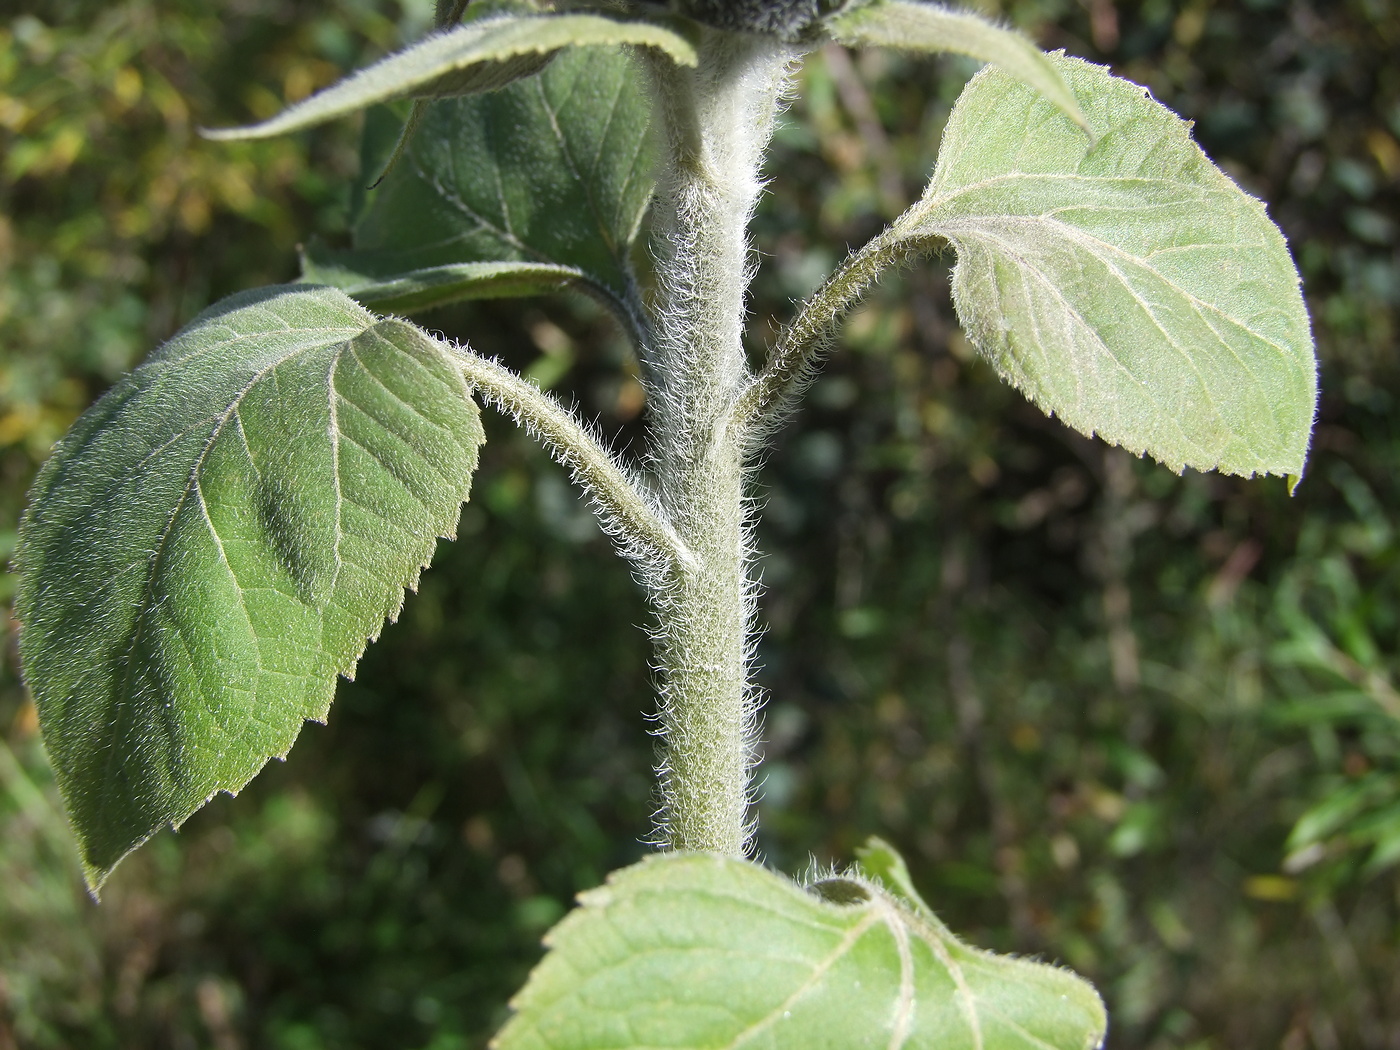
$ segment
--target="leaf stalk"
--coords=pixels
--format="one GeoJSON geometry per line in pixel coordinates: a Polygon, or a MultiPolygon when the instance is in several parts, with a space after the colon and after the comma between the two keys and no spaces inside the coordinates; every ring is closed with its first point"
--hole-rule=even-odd
{"type": "Polygon", "coordinates": [[[627,556],[662,572],[688,573],[695,567],[697,560],[646,490],[583,423],[554,397],[499,363],[454,344],[444,343],[467,380],[486,400],[535,434],[592,499],[602,521],[627,556]]]}
{"type": "Polygon", "coordinates": [[[875,238],[849,256],[800,307],[795,318],[784,327],[770,351],[763,371],[748,384],[736,403],[730,426],[737,439],[749,445],[772,430],[812,379],[841,322],[884,273],[939,248],[944,242],[936,237],[911,238],[906,221],[920,205],[916,204],[875,238]]]}

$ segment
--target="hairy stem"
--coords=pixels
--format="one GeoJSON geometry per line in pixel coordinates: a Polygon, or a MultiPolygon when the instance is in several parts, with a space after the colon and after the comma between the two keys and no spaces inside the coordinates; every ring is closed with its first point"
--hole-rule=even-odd
{"type": "Polygon", "coordinates": [[[934,238],[910,239],[902,224],[908,213],[847,258],[803,304],[795,318],[782,330],[761,373],[742,391],[730,425],[740,440],[748,441],[769,431],[814,375],[817,366],[840,322],[884,272],[916,255],[920,255],[943,242],[934,238]]]}
{"type": "Polygon", "coordinates": [[[484,358],[462,347],[446,344],[468,381],[486,399],[536,435],[594,501],[602,521],[626,555],[663,575],[687,571],[697,562],[662,511],[616,459],[575,416],[551,396],[496,361],[484,358]]]}
{"type": "Polygon", "coordinates": [[[748,221],[762,185],[758,173],[793,53],[782,44],[763,38],[706,30],[697,69],[680,69],[657,61],[652,67],[667,155],[656,194],[654,246],[657,277],[655,339],[647,369],[654,439],[654,462],[663,507],[696,564],[655,583],[651,595],[656,612],[663,745],[657,834],[668,848],[746,855],[750,830],[748,820],[757,698],[750,680],[754,586],[750,575],[751,545],[745,500],[745,449],[727,425],[737,399],[751,381],[742,344],[744,300],[749,274],[748,221]]]}

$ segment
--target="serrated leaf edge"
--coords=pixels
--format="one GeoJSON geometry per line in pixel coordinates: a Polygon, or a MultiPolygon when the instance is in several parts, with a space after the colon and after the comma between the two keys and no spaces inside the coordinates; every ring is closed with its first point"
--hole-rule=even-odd
{"type": "MultiPolygon", "coordinates": [[[[971,1033],[975,1050],[983,1050],[985,1043],[978,1011],[991,1009],[980,1001],[969,985],[961,963],[949,952],[949,940],[977,960],[1018,969],[1028,967],[1074,981],[1095,996],[1098,1007],[1097,1034],[1091,1032],[1082,1050],[1102,1048],[1107,1026],[1102,1000],[1089,983],[1071,971],[1050,964],[1008,955],[998,955],[962,942],[936,919],[933,924],[886,888],[880,880],[849,873],[841,877],[853,879],[870,889],[870,901],[850,906],[868,908],[868,913],[849,929],[784,1001],[738,1034],[721,1050],[736,1050],[777,1021],[821,979],[870,929],[883,924],[889,931],[900,960],[900,987],[892,1008],[891,1035],[886,1050],[902,1050],[909,1037],[916,1003],[914,965],[908,934],[911,927],[926,941],[954,984],[960,1010],[971,1033]]],[[[758,865],[712,854],[669,854],[647,856],[635,865],[609,873],[603,885],[577,894],[578,906],[546,934],[541,943],[551,951],[580,924],[585,923],[619,899],[618,888],[653,865],[671,863],[708,863],[716,866],[741,865],[776,883],[781,889],[803,895],[819,907],[840,908],[774,872],[758,865]]],[[[513,1016],[488,1046],[498,1049],[500,1038],[518,1019],[526,996],[532,993],[536,970],[532,972],[525,985],[509,1001],[513,1016]]],[[[1030,1042],[1052,1050],[1058,1050],[996,1010],[997,1016],[1030,1042]]]]}
{"type": "MultiPolygon", "coordinates": [[[[1006,367],[999,349],[1006,345],[1010,330],[972,322],[965,318],[958,297],[958,276],[965,250],[956,237],[956,226],[973,227],[965,216],[944,224],[935,216],[938,207],[973,189],[984,187],[992,179],[965,186],[940,196],[937,192],[944,168],[942,151],[924,196],[895,222],[911,240],[942,237],[958,249],[959,260],[954,269],[954,299],[959,318],[981,356],[994,366],[1000,377],[1026,396],[1048,416],[1058,416],[1067,425],[1081,433],[1121,447],[1138,457],[1149,455],[1180,475],[1185,469],[1215,470],[1252,479],[1256,474],[1287,476],[1291,492],[1302,475],[1310,442],[1305,442],[1295,461],[1268,466],[1260,454],[1251,449],[1254,462],[1224,462],[1208,456],[1200,460],[1167,458],[1137,441],[1121,437],[1114,428],[1093,425],[1079,418],[1080,414],[1049,406],[1036,390],[1031,389],[1017,372],[1006,367]]],[[[1192,123],[1161,106],[1162,112],[1170,118],[1169,127],[1205,161],[1216,185],[1200,188],[1235,194],[1267,225],[1266,237],[1287,254],[1287,241],[1269,217],[1265,203],[1239,186],[1213,163],[1190,134],[1192,123]]],[[[1200,301],[1140,259],[1077,229],[1073,229],[1074,239],[1091,240],[1112,256],[1121,256],[1142,265],[1192,303],[1282,352],[1281,359],[1300,369],[1305,367],[1291,352],[1214,305],[1200,301]]],[[[1067,56],[1059,49],[1052,55],[1074,62],[1141,90],[1153,102],[1150,90],[1114,75],[1108,66],[1067,56]]],[[[969,92],[977,82],[997,74],[1017,79],[1006,71],[990,65],[977,72],[964,90],[969,92]]],[[[1301,293],[1301,280],[1295,271],[1295,305],[1307,321],[1301,293]]],[[[1076,311],[1069,311],[1104,346],[1101,335],[1076,311]]],[[[1081,178],[1088,182],[1096,181],[1086,176],[1039,174],[1043,178],[1081,178]]],[[[1184,444],[1196,445],[1178,426],[1184,444]]],[[[1316,363],[1314,355],[1312,389],[1316,394],[1316,363]]],[[[1048,223],[1043,217],[1027,217],[1025,221],[1048,223]]],[[[1106,356],[1121,368],[1118,358],[1110,353],[1106,356]]],[[[1008,180],[1028,173],[1007,173],[1008,180]]],[[[990,216],[1003,221],[1022,217],[990,216]]],[[[1037,279],[1043,279],[1037,270],[1032,272],[1037,279]]],[[[884,0],[870,0],[872,6],[884,0]]]]}
{"type": "MultiPolygon", "coordinates": [[[[164,526],[142,590],[147,596],[163,550],[181,510],[192,491],[199,500],[205,522],[226,567],[228,563],[223,551],[223,541],[208,514],[198,475],[208,453],[247,392],[265,375],[298,355],[333,345],[349,347],[354,341],[385,327],[410,333],[413,340],[450,364],[450,372],[460,380],[463,397],[472,397],[459,363],[441,349],[436,341],[412,324],[395,318],[378,318],[357,304],[352,304],[369,323],[357,328],[332,329],[347,334],[320,342],[300,344],[254,373],[232,399],[230,405],[211,420],[211,433],[191,468],[187,482],[164,526]]],[[[283,750],[266,755],[251,774],[239,784],[215,788],[183,816],[156,826],[105,867],[91,864],[81,833],[79,853],[85,882],[94,901],[100,899],[100,889],[121,861],[167,827],[176,831],[220,793],[235,797],[274,759],[284,760],[307,723],[325,724],[334,696],[334,682],[318,714],[302,720],[283,750]]],[[[424,559],[397,584],[398,597],[361,644],[334,669],[334,675],[353,681],[355,669],[370,644],[378,639],[386,625],[397,621],[409,591],[416,592],[422,571],[429,567],[439,539],[456,539],[456,522],[433,538],[424,559]]],[[[36,478],[33,489],[36,493],[46,488],[50,471],[59,469],[64,442],[60,441],[36,478]]],[[[231,309],[228,300],[200,313],[186,328],[231,309]]],[[[332,397],[331,419],[336,438],[334,456],[337,493],[339,489],[338,443],[339,434],[332,397]]],[[[128,375],[126,382],[133,382],[146,367],[179,364],[162,359],[144,364],[128,375]]],[[[67,811],[73,812],[68,785],[59,777],[58,786],[67,811]]],[[[457,505],[465,504],[470,492],[472,474],[466,475],[457,505]]],[[[16,569],[25,580],[22,542],[16,549],[16,569]]],[[[338,351],[327,372],[331,383],[341,357],[338,351]]],[[[26,510],[20,533],[37,503],[35,499],[26,510]]],[[[27,596],[21,596],[15,605],[27,604],[27,596]]],[[[340,554],[337,548],[336,557],[338,574],[340,554]]],[[[319,286],[309,285],[302,290],[310,291],[319,286]]],[[[266,290],[256,290],[248,295],[259,295],[266,290]]],[[[21,639],[24,625],[20,620],[21,639]]]]}

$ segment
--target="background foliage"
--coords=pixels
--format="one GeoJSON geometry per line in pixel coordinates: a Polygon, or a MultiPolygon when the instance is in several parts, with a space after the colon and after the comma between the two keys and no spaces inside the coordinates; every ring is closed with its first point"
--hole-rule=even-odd
{"type": "MultiPolygon", "coordinates": [[[[1204,145],[1279,220],[1298,256],[1323,358],[1323,401],[1308,477],[1291,500],[1282,484],[1171,473],[1072,435],[1000,385],[953,326],[943,264],[888,279],[847,326],[843,346],[765,470],[763,679],[770,690],[761,849],[779,869],[843,860],[872,831],[902,847],[925,894],[955,930],[988,947],[1058,958],[1096,980],[1108,1000],[1115,1048],[1400,1047],[1400,568],[1396,329],[1400,179],[1400,10],[1385,0],[1015,0],[996,9],[1043,43],[1110,64],[1192,120],[1204,145]]],[[[459,534],[320,727],[308,726],[289,760],[126,861],[98,908],[87,899],[8,641],[0,684],[0,1047],[456,1047],[481,1045],[574,893],[641,854],[650,793],[649,690],[640,596],[553,465],[498,420],[488,419],[490,444],[459,534]]],[[[354,121],[290,139],[234,146],[201,142],[193,128],[260,118],[425,27],[427,3],[146,0],[18,0],[0,31],[0,543],[10,545],[25,487],[50,443],[108,382],[215,297],[295,274],[298,239],[344,237],[357,163],[354,121]]],[[[755,289],[754,341],[838,259],[918,193],[968,65],[830,50],[811,62],[779,141],[758,229],[765,265],[755,289]]],[[[574,395],[622,444],[636,437],[641,391],[609,322],[589,306],[565,298],[451,308],[426,320],[574,395]]]]}

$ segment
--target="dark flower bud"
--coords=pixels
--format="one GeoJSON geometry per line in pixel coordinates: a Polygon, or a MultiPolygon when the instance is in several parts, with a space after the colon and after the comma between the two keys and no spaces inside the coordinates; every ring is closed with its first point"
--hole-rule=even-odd
{"type": "Polygon", "coordinates": [[[838,0],[677,0],[675,9],[699,22],[724,30],[757,33],[780,37],[786,40],[798,40],[811,34],[822,17],[840,5],[838,0]]]}

